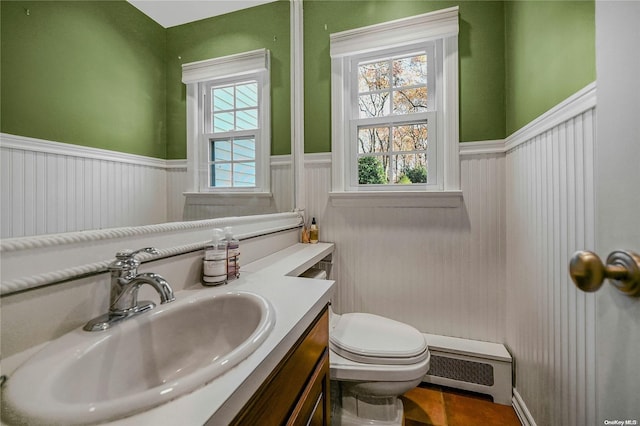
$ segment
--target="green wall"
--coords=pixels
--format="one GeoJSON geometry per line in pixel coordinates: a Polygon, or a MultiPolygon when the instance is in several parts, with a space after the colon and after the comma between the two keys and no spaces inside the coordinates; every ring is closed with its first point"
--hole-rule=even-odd
{"type": "Polygon", "coordinates": [[[26,2],[22,1],[1,1],[1,132],[161,158],[166,156],[165,123],[165,30],[125,1],[95,2],[63,1],[26,2]]]}
{"type": "Polygon", "coordinates": [[[329,152],[331,144],[329,35],[332,33],[424,13],[458,5],[460,12],[459,56],[460,60],[460,137],[462,141],[501,139],[505,135],[504,74],[504,2],[482,1],[370,1],[324,1],[308,0],[304,2],[305,98],[305,152],[329,152]]]}
{"type": "Polygon", "coordinates": [[[181,82],[182,74],[181,64],[263,48],[270,49],[271,69],[271,108],[272,134],[271,155],[290,154],[290,58],[289,1],[279,1],[167,29],[167,157],[171,159],[186,158],[186,86],[181,82]]]}
{"type": "MultiPolygon", "coordinates": [[[[186,157],[185,87],[181,82],[181,64],[261,48],[271,50],[272,118],[272,154],[290,153],[290,111],[289,2],[284,0],[171,28],[165,30],[128,3],[119,1],[1,1],[1,79],[0,128],[1,132],[175,160],[186,157]]],[[[427,1],[381,0],[338,1],[304,0],[305,95],[305,152],[325,152],[330,150],[330,75],[329,34],[336,32],[458,5],[460,9],[460,141],[503,139],[595,79],[595,8],[593,0],[564,2],[536,1],[427,1]]]]}
{"type": "Polygon", "coordinates": [[[540,1],[508,1],[505,6],[506,98],[506,136],[511,134],[596,79],[595,62],[595,1],[572,1],[562,2],[540,1]]]}

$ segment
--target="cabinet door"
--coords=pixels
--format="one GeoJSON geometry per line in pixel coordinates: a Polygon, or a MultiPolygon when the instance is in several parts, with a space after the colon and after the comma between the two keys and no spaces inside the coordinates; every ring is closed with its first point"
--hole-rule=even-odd
{"type": "MultiPolygon", "coordinates": [[[[315,377],[326,375],[327,384],[322,388],[322,394],[325,388],[328,395],[328,314],[325,308],[257,392],[231,423],[231,425],[251,426],[262,425],[276,425],[295,424],[290,422],[295,413],[302,410],[303,397],[307,391],[311,392],[309,387],[315,377]],[[326,356],[324,370],[318,370],[326,356]]],[[[316,400],[313,400],[307,414],[307,420],[311,416],[316,400]]],[[[327,398],[326,404],[327,410],[329,402],[327,398]]],[[[294,423],[306,425],[306,421],[302,423],[294,423]]]]}
{"type": "Polygon", "coordinates": [[[316,366],[316,368],[303,393],[287,424],[293,426],[326,426],[329,424],[330,406],[330,398],[329,391],[330,387],[329,374],[329,358],[327,350],[316,366]]]}

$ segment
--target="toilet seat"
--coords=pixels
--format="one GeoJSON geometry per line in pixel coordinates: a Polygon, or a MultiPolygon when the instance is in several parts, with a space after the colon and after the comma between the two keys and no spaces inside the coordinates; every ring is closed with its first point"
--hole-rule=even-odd
{"type": "Polygon", "coordinates": [[[330,350],[330,377],[332,380],[345,381],[367,381],[388,382],[411,381],[424,377],[428,370],[430,365],[430,352],[426,351],[425,359],[414,364],[369,364],[350,360],[341,356],[332,350],[330,350]]]}
{"type": "Polygon", "coordinates": [[[331,329],[329,343],[330,349],[342,358],[359,363],[385,365],[408,365],[421,363],[429,357],[428,347],[424,336],[416,329],[406,324],[376,315],[365,313],[349,313],[338,316],[331,329]]]}

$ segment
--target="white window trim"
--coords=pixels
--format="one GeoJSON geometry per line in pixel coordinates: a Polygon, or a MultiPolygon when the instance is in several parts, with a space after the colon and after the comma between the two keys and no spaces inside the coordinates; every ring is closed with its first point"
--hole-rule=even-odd
{"type": "Polygon", "coordinates": [[[199,193],[210,192],[216,194],[233,194],[248,193],[270,195],[270,120],[270,55],[267,49],[256,50],[182,65],[182,81],[187,87],[187,190],[183,195],[190,196],[199,193]],[[236,79],[243,77],[261,79],[260,104],[260,113],[259,122],[261,137],[260,144],[256,146],[256,187],[248,188],[212,188],[206,191],[201,190],[208,176],[208,173],[203,173],[202,168],[204,164],[203,152],[201,148],[203,131],[203,98],[200,91],[200,84],[212,80],[236,79]]]}
{"type": "Polygon", "coordinates": [[[458,6],[446,9],[333,34],[330,36],[332,68],[332,191],[331,195],[332,203],[342,205],[351,204],[358,205],[358,199],[367,199],[367,205],[398,206],[398,196],[384,196],[393,193],[407,194],[417,200],[426,200],[423,204],[416,200],[417,206],[438,207],[438,200],[447,200],[442,207],[452,207],[450,197],[442,197],[442,192],[450,192],[454,198],[460,198],[459,134],[458,65],[458,6]],[[439,140],[437,149],[438,163],[438,174],[441,178],[437,190],[424,191],[424,187],[413,191],[407,189],[382,191],[376,196],[371,196],[372,191],[351,189],[347,170],[349,158],[349,123],[345,118],[345,97],[350,97],[350,61],[352,57],[376,51],[416,44],[436,40],[442,40],[442,87],[439,94],[440,101],[437,128],[439,140]],[[345,200],[353,201],[345,204],[345,200]]]}

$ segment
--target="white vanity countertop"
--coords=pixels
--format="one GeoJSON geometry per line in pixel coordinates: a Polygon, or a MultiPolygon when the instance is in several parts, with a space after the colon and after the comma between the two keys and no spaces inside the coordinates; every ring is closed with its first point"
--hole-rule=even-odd
{"type": "MultiPolygon", "coordinates": [[[[247,358],[235,367],[210,383],[191,393],[147,411],[109,423],[113,425],[138,425],[142,424],[165,425],[219,425],[228,424],[257,390],[329,301],[332,295],[334,282],[326,280],[314,280],[296,277],[317,262],[333,252],[334,245],[327,243],[312,244],[296,244],[250,264],[242,265],[240,278],[224,286],[207,288],[197,285],[176,293],[176,298],[187,297],[195,291],[212,294],[233,291],[247,291],[261,295],[270,301],[275,310],[275,326],[263,344],[247,358]]],[[[26,359],[22,352],[11,357],[12,364],[20,358],[26,359]]],[[[8,363],[3,363],[6,368],[8,363]]]]}

